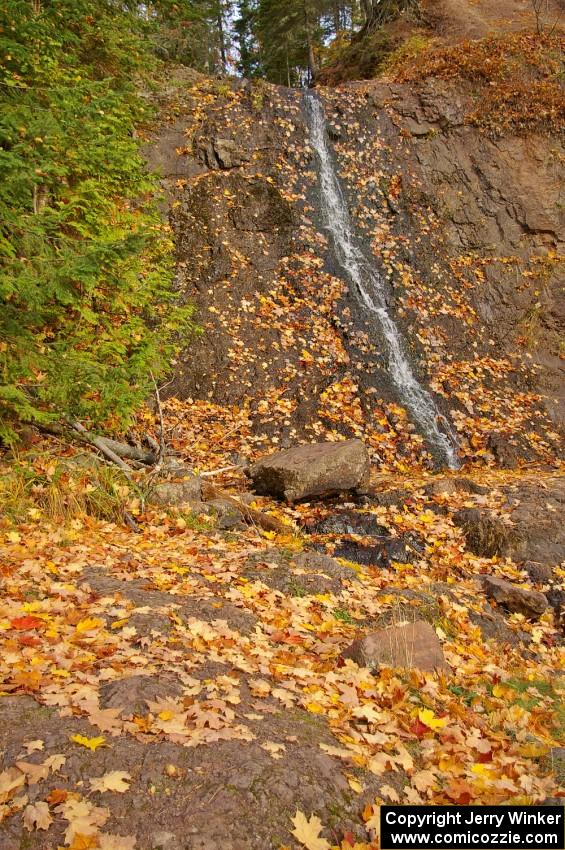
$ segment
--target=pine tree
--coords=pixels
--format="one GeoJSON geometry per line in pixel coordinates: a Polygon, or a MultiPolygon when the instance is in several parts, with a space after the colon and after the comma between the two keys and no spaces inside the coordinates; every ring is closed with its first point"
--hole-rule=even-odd
{"type": "Polygon", "coordinates": [[[151,372],[157,374],[165,368],[177,329],[189,322],[189,309],[171,311],[172,245],[154,206],[155,181],[146,174],[133,131],[136,125],[149,119],[149,109],[136,94],[134,80],[152,58],[143,34],[146,23],[135,13],[113,2],[82,0],[6,0],[0,12],[0,39],[4,63],[0,68],[0,440],[12,441],[17,420],[44,422],[66,415],[120,427],[148,392],[151,372]]]}

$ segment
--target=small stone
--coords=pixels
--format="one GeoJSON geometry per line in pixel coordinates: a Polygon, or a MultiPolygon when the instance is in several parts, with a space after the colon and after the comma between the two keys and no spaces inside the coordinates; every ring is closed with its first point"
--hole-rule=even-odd
{"type": "Polygon", "coordinates": [[[532,582],[543,585],[552,581],[554,577],[553,569],[549,565],[533,562],[528,562],[523,566],[532,582]]]}
{"type": "Polygon", "coordinates": [[[294,560],[297,567],[310,571],[325,574],[332,578],[351,580],[358,580],[358,576],[353,568],[341,565],[337,560],[325,554],[313,551],[306,551],[297,556],[294,560]]]}
{"type": "Polygon", "coordinates": [[[153,489],[150,495],[150,501],[155,504],[166,506],[166,505],[175,506],[192,503],[199,503],[201,500],[201,489],[202,481],[197,475],[190,475],[177,482],[164,482],[156,485],[153,489]]]}
{"type": "Polygon", "coordinates": [[[383,666],[411,668],[430,671],[447,667],[440,642],[433,627],[425,621],[419,620],[412,623],[390,627],[367,635],[354,641],[342,654],[342,658],[350,658],[360,666],[377,669],[383,666]]]}
{"type": "Polygon", "coordinates": [[[493,599],[500,605],[510,611],[520,613],[531,619],[538,619],[548,606],[548,598],[542,593],[521,588],[505,580],[491,576],[482,576],[482,584],[487,596],[493,599]]]}

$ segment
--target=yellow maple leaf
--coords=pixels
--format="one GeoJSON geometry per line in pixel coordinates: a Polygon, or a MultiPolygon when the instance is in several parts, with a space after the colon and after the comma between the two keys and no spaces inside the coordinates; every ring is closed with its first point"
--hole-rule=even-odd
{"type": "Polygon", "coordinates": [[[68,848],[58,848],[58,850],[89,850],[98,847],[98,837],[96,834],[86,835],[85,835],[79,833],[75,834],[71,844],[68,848]]]}
{"type": "Polygon", "coordinates": [[[84,632],[93,630],[98,628],[104,625],[104,621],[99,618],[85,618],[77,623],[76,628],[76,632],[80,634],[84,632]]]}
{"type": "Polygon", "coordinates": [[[128,790],[132,778],[130,774],[124,771],[119,770],[115,770],[107,773],[100,777],[90,779],[90,784],[92,789],[99,792],[112,791],[122,793],[128,790]]]}
{"type": "Polygon", "coordinates": [[[309,819],[298,809],[292,821],[295,827],[291,832],[300,843],[309,850],[330,850],[330,846],[327,840],[319,836],[323,826],[320,820],[317,816],[313,815],[309,819]]]}
{"type": "Polygon", "coordinates": [[[354,776],[347,775],[347,780],[350,787],[357,793],[362,793],[363,789],[362,783],[357,780],[354,776]]]}
{"type": "Polygon", "coordinates": [[[447,725],[448,719],[446,718],[440,718],[436,717],[433,711],[429,709],[423,709],[418,712],[418,717],[421,722],[429,728],[435,731],[442,728],[447,725]]]}
{"type": "Polygon", "coordinates": [[[105,737],[101,736],[90,738],[78,734],[70,736],[70,740],[93,751],[94,751],[105,743],[105,737]]]}

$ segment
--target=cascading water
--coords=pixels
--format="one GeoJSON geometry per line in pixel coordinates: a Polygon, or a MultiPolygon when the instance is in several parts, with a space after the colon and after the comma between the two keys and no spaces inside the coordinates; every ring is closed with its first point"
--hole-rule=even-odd
{"type": "Polygon", "coordinates": [[[336,258],[346,277],[353,285],[355,293],[365,307],[376,319],[384,341],[388,358],[388,373],[398,392],[399,397],[410,413],[434,452],[452,469],[459,468],[455,436],[451,433],[445,434],[437,423],[442,420],[449,429],[449,424],[439,412],[430,394],[421,386],[413,373],[408,357],[405,352],[402,336],[387,308],[384,282],[380,274],[366,258],[356,243],[352,224],[336,171],[329,145],[324,112],[321,102],[313,93],[307,93],[305,97],[311,143],[317,156],[322,213],[325,221],[325,226],[331,237],[336,258]]]}

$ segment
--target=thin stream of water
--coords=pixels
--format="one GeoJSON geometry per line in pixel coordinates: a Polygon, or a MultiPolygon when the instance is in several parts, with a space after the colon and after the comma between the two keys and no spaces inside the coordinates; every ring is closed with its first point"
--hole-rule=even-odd
{"type": "Polygon", "coordinates": [[[412,370],[401,333],[387,307],[384,280],[372,263],[368,261],[356,242],[347,206],[336,171],[329,144],[323,107],[319,99],[312,93],[306,93],[305,99],[311,142],[317,156],[321,206],[325,226],[331,237],[336,258],[346,277],[353,285],[355,293],[363,305],[376,319],[386,347],[389,376],[397,390],[399,398],[409,412],[433,451],[448,467],[455,469],[459,468],[456,439],[446,419],[439,412],[430,393],[419,383],[412,370]],[[447,433],[439,427],[440,422],[445,426],[447,433]]]}

